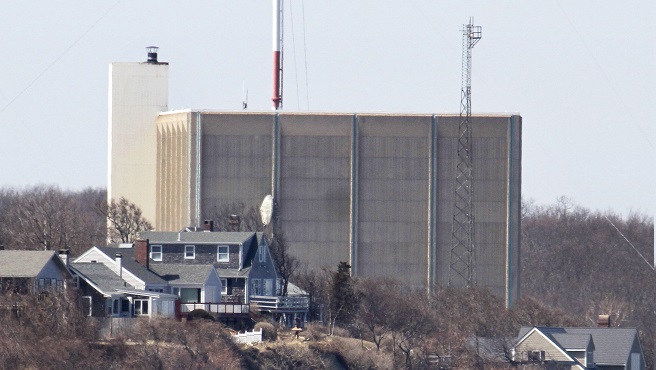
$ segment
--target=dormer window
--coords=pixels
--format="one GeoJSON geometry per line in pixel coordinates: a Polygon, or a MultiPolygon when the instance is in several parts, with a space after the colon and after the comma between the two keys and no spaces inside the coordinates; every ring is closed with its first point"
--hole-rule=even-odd
{"type": "Polygon", "coordinates": [[[229,262],[229,247],[226,245],[219,245],[217,248],[217,261],[220,262],[229,262]]]}
{"type": "Polygon", "coordinates": [[[162,261],[162,246],[160,245],[152,245],[151,248],[150,258],[154,261],[162,261]]]}
{"type": "Polygon", "coordinates": [[[264,246],[260,246],[259,249],[259,262],[265,262],[266,256],[266,249],[264,246]]]}
{"type": "Polygon", "coordinates": [[[185,248],[185,254],[184,258],[187,259],[195,259],[195,245],[186,245],[185,248]]]}

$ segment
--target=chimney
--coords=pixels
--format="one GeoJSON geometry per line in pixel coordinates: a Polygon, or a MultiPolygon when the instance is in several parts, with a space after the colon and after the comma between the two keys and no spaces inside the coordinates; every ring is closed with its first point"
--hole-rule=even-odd
{"type": "Polygon", "coordinates": [[[205,232],[213,232],[214,230],[214,224],[213,220],[204,220],[204,225],[203,227],[205,232]]]}
{"type": "Polygon", "coordinates": [[[610,328],[611,326],[611,322],[610,315],[599,315],[597,321],[598,327],[610,328]]]}
{"type": "Polygon", "coordinates": [[[148,239],[139,239],[135,241],[134,246],[135,246],[134,255],[135,261],[144,266],[148,269],[149,267],[149,253],[150,247],[148,239]]]}
{"type": "Polygon", "coordinates": [[[60,249],[58,253],[58,254],[60,258],[68,269],[69,266],[69,256],[70,250],[68,249],[60,249]]]}
{"type": "Polygon", "coordinates": [[[239,215],[233,214],[229,216],[229,223],[231,231],[235,231],[235,232],[240,230],[241,219],[239,215]]]}
{"type": "Polygon", "coordinates": [[[148,46],[147,48],[146,46],[147,52],[147,63],[153,64],[157,64],[158,62],[158,47],[156,46],[148,46]]]}
{"type": "Polygon", "coordinates": [[[116,267],[117,271],[116,271],[119,277],[122,278],[122,256],[120,253],[116,253],[115,255],[116,267]]]}

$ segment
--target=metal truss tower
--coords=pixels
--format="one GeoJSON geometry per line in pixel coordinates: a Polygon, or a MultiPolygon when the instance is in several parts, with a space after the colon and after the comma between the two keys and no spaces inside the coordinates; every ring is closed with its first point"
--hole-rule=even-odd
{"type": "Polygon", "coordinates": [[[472,54],[473,48],[481,38],[482,34],[481,26],[474,26],[472,17],[468,24],[464,25],[463,32],[462,79],[461,102],[457,151],[455,194],[453,213],[449,279],[449,286],[460,287],[471,287],[476,285],[476,253],[474,237],[475,229],[473,203],[474,185],[472,161],[471,96],[471,76],[472,54]]]}

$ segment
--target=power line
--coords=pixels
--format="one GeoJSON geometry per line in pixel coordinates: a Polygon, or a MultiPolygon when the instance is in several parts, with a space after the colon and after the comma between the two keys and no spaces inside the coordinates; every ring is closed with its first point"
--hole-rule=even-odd
{"type": "Polygon", "coordinates": [[[632,247],[641,258],[649,265],[650,269],[656,272],[656,269],[640,252],[624,235],[614,224],[605,214],[604,216],[605,218],[628,244],[632,247]]]}
{"type": "Polygon", "coordinates": [[[118,0],[99,18],[58,56],[44,69],[22,90],[12,99],[8,103],[4,105],[0,112],[1,113],[3,112],[19,98],[29,89],[51,68],[60,60],[80,41],[101,21],[119,4],[121,0],[118,0]]]}

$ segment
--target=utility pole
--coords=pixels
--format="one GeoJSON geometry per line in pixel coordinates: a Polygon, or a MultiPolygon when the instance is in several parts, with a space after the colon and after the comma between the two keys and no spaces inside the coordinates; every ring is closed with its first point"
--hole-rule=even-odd
{"type": "Polygon", "coordinates": [[[482,34],[481,26],[473,26],[473,18],[470,18],[469,24],[463,26],[462,84],[457,151],[455,195],[453,213],[449,279],[449,286],[460,287],[471,287],[476,285],[476,252],[474,236],[475,230],[473,199],[474,189],[472,154],[471,102],[471,76],[472,54],[473,48],[481,38],[482,34]]]}

